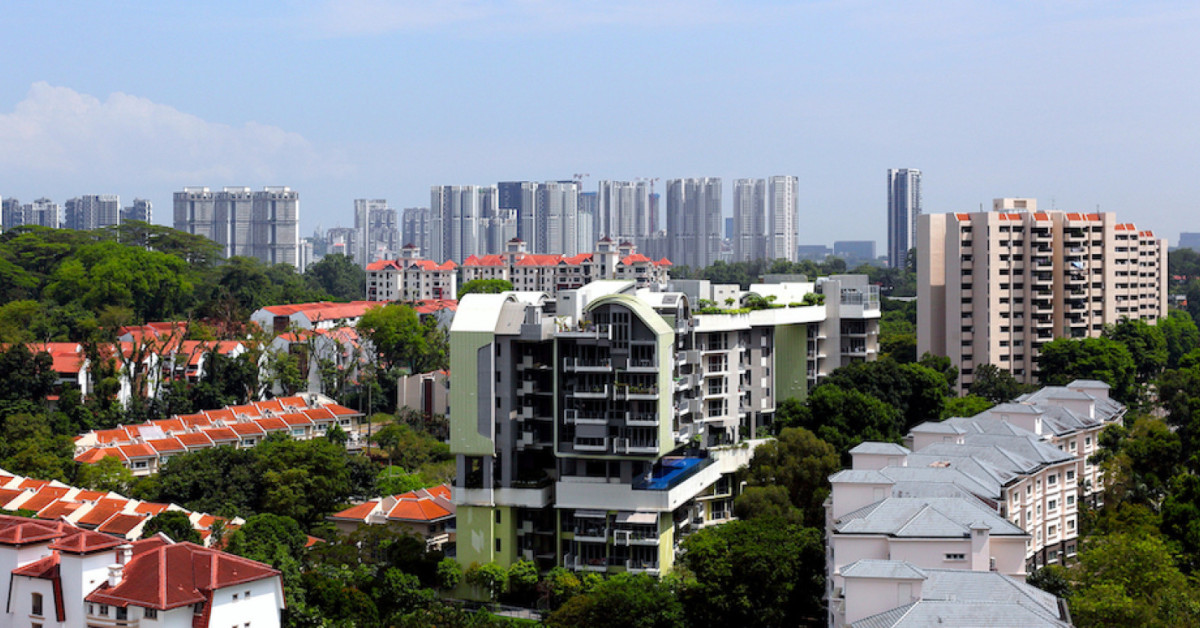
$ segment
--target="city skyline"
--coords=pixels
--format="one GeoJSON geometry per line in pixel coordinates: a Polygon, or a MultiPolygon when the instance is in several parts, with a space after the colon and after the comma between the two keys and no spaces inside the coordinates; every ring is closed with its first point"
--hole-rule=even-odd
{"type": "MultiPolygon", "coordinates": [[[[913,164],[925,173],[925,212],[973,211],[996,196],[1037,196],[1048,209],[1116,211],[1176,239],[1180,231],[1197,231],[1191,177],[1200,130],[1189,124],[1200,62],[1190,35],[1200,23],[1200,10],[1178,3],[1043,5],[1008,3],[934,5],[914,8],[870,3],[682,3],[632,4],[473,2],[429,5],[381,0],[260,7],[218,2],[202,6],[102,7],[81,3],[15,5],[4,10],[11,31],[0,51],[23,61],[0,77],[0,194],[27,203],[45,196],[59,203],[82,194],[112,193],[168,207],[173,190],[200,185],[290,186],[306,195],[301,230],[352,224],[353,198],[388,198],[394,208],[425,206],[430,186],[517,180],[549,181],[589,172],[582,189],[594,192],[598,181],[710,176],[729,181],[780,174],[800,177],[801,242],[886,238],[886,201],[877,179],[886,168],[913,164]],[[533,73],[558,77],[569,89],[527,90],[508,78],[533,73]],[[464,98],[445,87],[450,80],[474,82],[489,98],[464,98]],[[118,24],[139,37],[108,37],[104,24],[118,24]]],[[[731,216],[733,186],[725,186],[723,205],[731,216]]]]}

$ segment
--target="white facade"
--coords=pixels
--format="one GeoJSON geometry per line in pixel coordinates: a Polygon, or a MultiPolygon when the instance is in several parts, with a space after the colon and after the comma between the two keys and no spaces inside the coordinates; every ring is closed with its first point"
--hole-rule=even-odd
{"type": "Polygon", "coordinates": [[[767,183],[770,233],[769,252],[769,259],[785,259],[793,263],[797,260],[798,232],[799,219],[798,214],[798,178],[794,176],[772,176],[767,183]]]}

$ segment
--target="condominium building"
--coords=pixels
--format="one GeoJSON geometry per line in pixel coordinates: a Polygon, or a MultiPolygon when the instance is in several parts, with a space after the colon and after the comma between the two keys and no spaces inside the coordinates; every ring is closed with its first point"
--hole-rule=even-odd
{"type": "Polygon", "coordinates": [[[515,290],[544,292],[555,294],[561,290],[577,289],[593,281],[609,279],[634,280],[639,287],[660,289],[666,285],[671,262],[664,258],[656,261],[636,252],[636,246],[627,242],[618,244],[605,237],[595,244],[595,252],[573,255],[551,254],[530,254],[524,241],[514,238],[508,242],[503,254],[469,257],[462,265],[463,281],[498,279],[512,281],[515,290]]]}
{"type": "Polygon", "coordinates": [[[396,210],[389,207],[386,199],[354,199],[355,228],[354,255],[356,263],[364,267],[378,260],[393,259],[400,254],[401,240],[401,233],[396,210]]]}
{"type": "Polygon", "coordinates": [[[432,251],[431,237],[432,231],[430,208],[419,207],[417,208],[407,208],[403,210],[401,232],[401,246],[411,244],[416,246],[420,255],[431,255],[432,251]]]}
{"type": "Polygon", "coordinates": [[[1104,489],[1104,477],[1088,459],[1099,447],[1099,433],[1106,427],[1121,421],[1126,408],[1108,397],[1108,387],[1098,381],[1078,380],[1065,387],[1048,387],[972,417],[927,422],[913,428],[905,439],[907,447],[891,443],[864,443],[851,450],[852,467],[830,477],[832,492],[827,505],[827,561],[831,626],[854,622],[853,591],[845,582],[857,560],[904,560],[919,569],[947,569],[997,572],[1020,580],[1042,566],[1072,560],[1078,549],[1080,502],[1099,503],[1104,489]]]}
{"type": "Polygon", "coordinates": [[[152,223],[152,202],[146,199],[135,198],[131,206],[123,208],[120,213],[120,218],[121,222],[134,221],[138,221],[146,223],[152,223]]]}
{"type": "Polygon", "coordinates": [[[733,199],[733,231],[730,237],[733,244],[733,261],[738,262],[759,260],[767,258],[767,240],[766,231],[768,222],[767,201],[767,184],[765,179],[739,179],[734,182],[733,199]]]}
{"type": "Polygon", "coordinates": [[[80,197],[70,199],[65,203],[63,227],[78,230],[87,230],[119,224],[120,220],[121,209],[119,195],[84,195],[80,197]]]}
{"type": "Polygon", "coordinates": [[[973,381],[976,367],[993,363],[1027,384],[1037,381],[1036,362],[1041,346],[1057,337],[1099,337],[1105,326],[1126,318],[1153,322],[1167,314],[1167,242],[1151,232],[1117,220],[1113,213],[1080,213],[1037,210],[1035,199],[995,199],[993,212],[922,215],[919,221],[918,296],[918,352],[949,357],[960,372],[960,386],[967,388],[973,381]]]}
{"type": "Polygon", "coordinates": [[[667,182],[666,233],[668,240],[668,256],[676,264],[698,269],[711,265],[720,258],[722,237],[722,187],[720,178],[702,178],[674,179],[667,182]]]}
{"type": "Polygon", "coordinates": [[[496,561],[506,565],[521,558],[536,560],[543,569],[559,565],[575,571],[664,573],[672,568],[679,540],[697,528],[730,520],[737,487],[733,474],[752,457],[757,441],[767,435],[778,401],[807,395],[809,331],[827,322],[827,307],[816,304],[697,316],[688,294],[639,289],[634,281],[596,281],[570,291],[466,295],[450,332],[451,370],[456,376],[450,411],[451,449],[456,458],[457,560],[463,565],[496,561]]]}
{"type": "Polygon", "coordinates": [[[471,256],[485,254],[486,235],[483,230],[484,220],[497,214],[498,191],[496,186],[467,186],[434,186],[431,190],[430,226],[431,230],[431,251],[424,253],[432,259],[447,259],[459,263],[471,256]]]}
{"type": "Polygon", "coordinates": [[[798,209],[798,178],[794,176],[771,176],[767,183],[769,215],[769,234],[768,253],[770,259],[783,259],[793,262],[797,261],[798,231],[799,222],[798,209]]]}
{"type": "Polygon", "coordinates": [[[916,169],[889,169],[887,173],[888,193],[888,263],[891,268],[903,268],[906,262],[909,249],[916,245],[917,239],[918,217],[922,215],[921,171],[916,169]]]}
{"type": "Polygon", "coordinates": [[[372,262],[366,266],[366,301],[407,301],[457,299],[457,264],[448,260],[440,264],[431,260],[421,259],[416,245],[404,245],[399,259],[385,259],[372,262]]]}
{"type": "Polygon", "coordinates": [[[652,184],[647,180],[623,181],[601,180],[598,185],[598,190],[594,212],[594,223],[593,234],[595,238],[608,237],[616,241],[628,241],[644,249],[647,239],[651,237],[652,210],[650,196],[652,184]]]}
{"type": "Polygon", "coordinates": [[[299,194],[286,186],[269,186],[260,191],[253,191],[247,187],[226,187],[215,193],[206,187],[187,187],[173,195],[174,225],[176,229],[208,238],[217,243],[226,257],[235,256],[254,257],[267,264],[287,263],[295,267],[299,264],[299,194]]]}

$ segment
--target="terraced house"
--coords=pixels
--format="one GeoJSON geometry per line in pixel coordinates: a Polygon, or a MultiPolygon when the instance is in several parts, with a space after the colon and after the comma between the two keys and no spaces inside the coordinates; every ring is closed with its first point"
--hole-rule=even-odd
{"type": "Polygon", "coordinates": [[[457,557],[464,567],[493,560],[505,566],[520,559],[535,560],[542,569],[560,565],[578,571],[664,573],[672,568],[678,542],[693,529],[729,520],[736,487],[731,475],[750,460],[755,446],[767,435],[778,400],[807,395],[810,363],[807,350],[811,330],[830,324],[824,304],[695,315],[688,295],[680,292],[653,292],[632,281],[596,281],[574,290],[560,290],[555,299],[543,291],[465,296],[451,329],[451,451],[456,455],[457,557]]]}

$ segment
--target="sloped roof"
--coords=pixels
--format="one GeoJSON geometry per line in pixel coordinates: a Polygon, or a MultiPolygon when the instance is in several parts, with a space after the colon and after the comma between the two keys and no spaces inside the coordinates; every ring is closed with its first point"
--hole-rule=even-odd
{"type": "Polygon", "coordinates": [[[328,516],[330,519],[341,520],[350,520],[354,521],[365,522],[368,516],[379,506],[380,502],[377,500],[356,505],[328,516]]]}
{"type": "Polygon", "coordinates": [[[205,601],[210,592],[218,589],[278,576],[279,572],[263,564],[217,550],[210,549],[191,543],[163,544],[160,539],[152,549],[137,552],[137,541],[133,558],[125,565],[122,580],[113,588],[106,583],[86,597],[86,601],[124,607],[131,604],[143,607],[164,610],[186,606],[205,601]]]}
{"type": "Polygon", "coordinates": [[[99,501],[78,520],[77,524],[83,526],[98,526],[103,523],[116,513],[123,511],[128,503],[128,500],[116,498],[107,498],[99,501]]]}
{"type": "Polygon", "coordinates": [[[149,518],[145,516],[134,514],[116,513],[96,528],[97,531],[124,536],[128,534],[149,518]]]}
{"type": "Polygon", "coordinates": [[[979,502],[958,498],[916,498],[891,497],[843,516],[835,525],[835,529],[841,534],[883,534],[897,537],[920,538],[967,538],[973,526],[981,525],[989,529],[992,535],[1009,536],[1029,536],[1025,531],[1004,519],[979,502]]]}
{"type": "Polygon", "coordinates": [[[893,443],[873,442],[869,441],[861,443],[850,450],[849,454],[866,454],[889,455],[906,455],[912,452],[909,449],[900,445],[893,443]]]}
{"type": "Polygon", "coordinates": [[[894,560],[862,559],[844,566],[839,570],[842,576],[848,578],[914,579],[923,580],[927,577],[926,572],[906,561],[894,560]]]}
{"type": "Polygon", "coordinates": [[[113,548],[122,545],[125,541],[109,535],[88,530],[78,530],[68,534],[52,543],[50,549],[73,554],[88,554],[113,548]]]}

